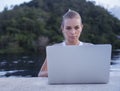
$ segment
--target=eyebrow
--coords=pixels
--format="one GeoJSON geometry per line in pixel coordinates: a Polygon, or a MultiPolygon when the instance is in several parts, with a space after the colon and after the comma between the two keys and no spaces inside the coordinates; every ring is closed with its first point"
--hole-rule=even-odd
{"type": "Polygon", "coordinates": [[[74,27],[78,26],[79,27],[81,25],[77,25],[74,27]]]}

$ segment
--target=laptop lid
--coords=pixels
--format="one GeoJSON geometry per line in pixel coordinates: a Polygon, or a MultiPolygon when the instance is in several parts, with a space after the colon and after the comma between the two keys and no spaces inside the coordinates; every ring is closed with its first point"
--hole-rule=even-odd
{"type": "Polygon", "coordinates": [[[47,52],[48,70],[48,81],[50,84],[67,83],[107,83],[109,79],[109,72],[111,56],[111,45],[105,44],[103,45],[94,45],[76,46],[48,46],[47,48],[47,52]]]}

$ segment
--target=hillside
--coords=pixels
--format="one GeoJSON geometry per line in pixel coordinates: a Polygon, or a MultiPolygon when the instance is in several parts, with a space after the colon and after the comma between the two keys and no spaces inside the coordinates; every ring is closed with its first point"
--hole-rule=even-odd
{"type": "Polygon", "coordinates": [[[90,42],[96,44],[105,43],[109,43],[113,45],[113,49],[120,49],[120,39],[116,36],[120,36],[120,21],[116,18],[111,15],[108,11],[103,8],[99,6],[95,6],[93,2],[88,2],[85,0],[34,0],[30,2],[19,5],[21,6],[16,6],[11,10],[7,10],[7,8],[5,8],[3,12],[0,13],[0,53],[19,53],[28,52],[35,53],[42,52],[46,45],[51,44],[58,42],[60,42],[64,39],[60,31],[60,27],[62,15],[66,12],[69,8],[77,11],[80,13],[83,20],[84,27],[80,40],[86,42],[90,42]]]}

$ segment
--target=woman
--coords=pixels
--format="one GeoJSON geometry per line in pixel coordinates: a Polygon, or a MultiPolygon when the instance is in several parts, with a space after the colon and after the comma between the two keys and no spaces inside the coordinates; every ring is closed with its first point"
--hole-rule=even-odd
{"type": "MultiPolygon", "coordinates": [[[[80,14],[77,12],[73,10],[70,10],[66,13],[65,13],[62,20],[61,29],[62,32],[65,40],[64,41],[64,42],[57,44],[54,45],[59,46],[74,45],[78,45],[79,46],[88,44],[90,43],[84,43],[79,40],[79,38],[81,34],[83,27],[83,26],[80,14]]],[[[43,64],[41,69],[38,75],[38,76],[43,77],[47,77],[48,76],[47,67],[47,60],[45,60],[44,64],[43,64]]]]}

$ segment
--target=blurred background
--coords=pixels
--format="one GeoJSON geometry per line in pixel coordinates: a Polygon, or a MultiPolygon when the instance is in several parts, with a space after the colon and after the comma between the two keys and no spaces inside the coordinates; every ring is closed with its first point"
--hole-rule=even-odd
{"type": "Polygon", "coordinates": [[[67,0],[0,0],[0,77],[36,77],[38,73],[45,58],[45,53],[46,55],[45,49],[47,45],[51,45],[52,44],[61,42],[64,39],[60,31],[60,28],[62,16],[68,9],[72,9],[80,13],[83,23],[84,26],[82,34],[80,38],[81,41],[86,42],[90,42],[94,44],[112,44],[112,57],[111,66],[114,70],[119,71],[120,71],[120,0],[67,0]]]}

